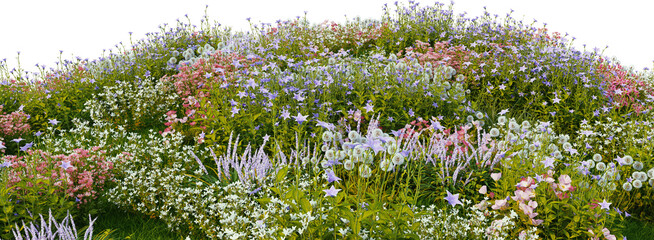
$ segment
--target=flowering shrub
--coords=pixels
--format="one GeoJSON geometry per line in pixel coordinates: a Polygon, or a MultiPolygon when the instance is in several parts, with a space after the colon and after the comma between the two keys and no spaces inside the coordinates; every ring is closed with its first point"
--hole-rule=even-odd
{"type": "Polygon", "coordinates": [[[2,111],[4,106],[0,104],[0,138],[8,139],[12,139],[17,138],[26,134],[30,131],[30,126],[28,122],[29,116],[22,111],[17,111],[10,113],[6,113],[2,111]]]}
{"type": "Polygon", "coordinates": [[[164,81],[156,81],[152,79],[139,79],[138,81],[132,82],[120,82],[114,86],[104,88],[102,92],[98,94],[92,99],[86,102],[84,111],[88,113],[93,121],[109,121],[115,124],[125,127],[127,130],[134,131],[156,127],[163,122],[163,115],[169,109],[174,107],[178,102],[176,93],[174,94],[171,84],[164,81]]]}
{"type": "MultiPolygon", "coordinates": [[[[112,176],[111,170],[114,164],[105,160],[104,153],[99,147],[94,147],[89,150],[80,149],[76,149],[69,155],[53,155],[47,152],[40,150],[27,150],[27,155],[23,156],[16,156],[12,155],[3,157],[2,161],[9,165],[7,175],[8,179],[7,186],[11,187],[24,182],[30,187],[35,186],[30,182],[36,179],[44,179],[46,185],[50,184],[55,187],[62,190],[54,193],[73,199],[80,204],[88,203],[90,199],[97,199],[97,193],[103,189],[105,182],[109,180],[112,176]],[[93,151],[92,155],[89,151],[93,151]]],[[[23,191],[19,186],[13,189],[15,190],[19,199],[23,191]]]]}

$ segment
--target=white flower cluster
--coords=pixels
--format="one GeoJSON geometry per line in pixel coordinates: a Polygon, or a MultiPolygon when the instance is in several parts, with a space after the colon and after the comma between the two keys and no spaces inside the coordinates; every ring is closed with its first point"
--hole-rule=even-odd
{"type": "Polygon", "coordinates": [[[618,154],[624,153],[628,146],[644,149],[650,149],[654,148],[654,139],[651,138],[654,136],[654,110],[647,113],[647,119],[653,119],[648,121],[615,121],[611,118],[607,118],[606,122],[595,121],[594,123],[582,123],[578,132],[579,134],[574,144],[577,148],[584,149],[588,147],[592,147],[592,151],[600,153],[605,156],[612,157],[618,154]]]}
{"type": "Polygon", "coordinates": [[[146,79],[133,82],[124,81],[118,83],[114,86],[104,88],[102,93],[101,93],[85,103],[85,111],[89,113],[94,122],[103,120],[119,124],[123,126],[136,126],[147,123],[149,121],[162,121],[165,112],[171,110],[177,102],[178,97],[174,90],[172,83],[164,81],[156,81],[152,79],[146,79]]]}

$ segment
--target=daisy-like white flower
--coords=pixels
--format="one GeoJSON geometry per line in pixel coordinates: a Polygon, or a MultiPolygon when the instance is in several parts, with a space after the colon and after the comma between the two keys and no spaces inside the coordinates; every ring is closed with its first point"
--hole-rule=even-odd
{"type": "Polygon", "coordinates": [[[640,180],[635,180],[631,182],[633,183],[632,184],[634,188],[639,189],[641,188],[643,184],[642,183],[640,180]]]}
{"type": "Polygon", "coordinates": [[[396,165],[400,165],[404,163],[404,156],[402,154],[398,153],[397,153],[393,156],[392,161],[392,163],[396,165]]]}
{"type": "Polygon", "coordinates": [[[635,170],[639,171],[643,169],[643,167],[644,167],[642,162],[638,161],[635,161],[632,166],[635,170]]]}
{"type": "Polygon", "coordinates": [[[628,192],[632,190],[632,186],[633,187],[631,183],[627,182],[625,182],[622,186],[625,191],[629,191],[628,192]]]}
{"type": "Polygon", "coordinates": [[[593,155],[593,161],[598,162],[602,161],[602,156],[599,154],[597,153],[593,155]]]}
{"type": "Polygon", "coordinates": [[[366,178],[370,177],[372,173],[372,172],[371,168],[367,165],[365,164],[361,164],[363,165],[359,166],[359,173],[361,177],[366,178]]]}

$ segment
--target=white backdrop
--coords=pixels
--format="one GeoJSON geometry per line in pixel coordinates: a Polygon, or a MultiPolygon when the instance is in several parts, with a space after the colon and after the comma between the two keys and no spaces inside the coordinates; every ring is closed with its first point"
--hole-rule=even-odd
{"type": "MultiPolygon", "coordinates": [[[[230,26],[237,30],[249,30],[249,25],[246,18],[250,17],[253,23],[265,22],[272,23],[278,19],[286,19],[302,16],[307,10],[307,16],[314,24],[330,19],[341,23],[346,17],[381,18],[383,3],[393,6],[394,1],[352,0],[331,0],[327,1],[301,0],[258,1],[252,0],[157,0],[124,0],[102,1],[67,0],[58,1],[40,0],[1,0],[0,5],[0,60],[6,58],[10,69],[17,66],[16,57],[19,50],[22,68],[33,72],[37,63],[51,67],[58,59],[61,49],[65,60],[77,57],[95,59],[101,56],[103,49],[111,49],[121,41],[128,47],[130,31],[134,40],[144,38],[146,33],[159,31],[158,26],[164,23],[174,25],[177,19],[184,19],[187,13],[193,24],[199,25],[207,4],[209,20],[216,20],[225,26],[230,26]]],[[[596,47],[603,49],[608,45],[605,55],[617,57],[625,66],[633,66],[640,71],[643,67],[653,68],[654,54],[654,34],[652,30],[654,22],[654,1],[640,0],[623,1],[563,0],[455,0],[454,10],[458,13],[466,11],[469,17],[478,16],[483,12],[483,6],[487,6],[488,11],[503,17],[511,10],[515,10],[513,17],[530,23],[535,19],[539,21],[535,26],[542,27],[542,23],[547,23],[549,31],[556,31],[576,37],[575,46],[580,50],[585,42],[589,51],[596,47]]],[[[423,5],[433,5],[435,1],[416,1],[423,5]]]]}

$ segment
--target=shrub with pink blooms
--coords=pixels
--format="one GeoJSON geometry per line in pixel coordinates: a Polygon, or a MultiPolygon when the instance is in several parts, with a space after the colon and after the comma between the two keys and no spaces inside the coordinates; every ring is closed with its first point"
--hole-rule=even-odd
{"type": "Polygon", "coordinates": [[[27,114],[22,111],[15,111],[10,113],[6,113],[2,111],[4,107],[3,105],[0,105],[0,138],[9,139],[17,138],[24,135],[30,131],[30,126],[27,122],[29,118],[27,114]]]}

